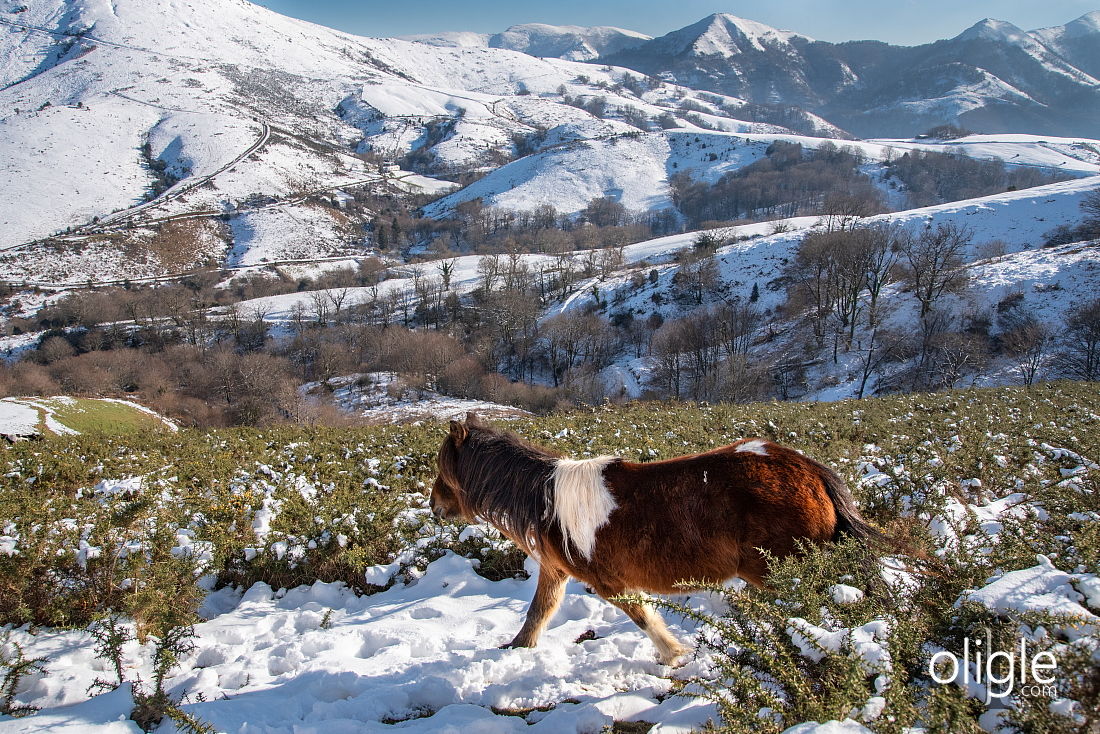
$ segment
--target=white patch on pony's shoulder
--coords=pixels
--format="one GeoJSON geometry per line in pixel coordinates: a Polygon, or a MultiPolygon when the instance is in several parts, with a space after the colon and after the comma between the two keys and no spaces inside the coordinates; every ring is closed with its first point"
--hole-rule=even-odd
{"type": "Polygon", "coordinates": [[[766,449],[767,441],[759,438],[744,442],[736,447],[735,452],[739,452],[750,453],[762,456],[769,456],[766,449]]]}
{"type": "Polygon", "coordinates": [[[594,549],[596,531],[606,524],[611,512],[618,506],[606,485],[603,475],[605,468],[618,457],[603,456],[586,460],[556,459],[553,477],[553,513],[562,531],[566,557],[571,560],[570,543],[583,555],[586,560],[590,560],[594,549]]]}

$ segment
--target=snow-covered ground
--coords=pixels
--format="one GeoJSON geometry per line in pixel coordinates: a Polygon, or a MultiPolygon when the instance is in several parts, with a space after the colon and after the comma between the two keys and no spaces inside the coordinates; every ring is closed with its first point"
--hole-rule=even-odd
{"type": "Polygon", "coordinates": [[[562,213],[579,213],[593,198],[609,196],[633,211],[671,208],[670,176],[678,172],[688,172],[697,180],[713,182],[725,174],[764,158],[768,147],[777,140],[801,145],[808,150],[834,143],[855,150],[869,162],[879,163],[910,149],[959,152],[974,157],[999,159],[1009,164],[1063,171],[1083,177],[1100,174],[1100,140],[1051,139],[1028,135],[974,136],[954,141],[949,145],[925,141],[833,141],[823,138],[778,134],[761,134],[748,131],[716,132],[698,130],[640,134],[636,131],[559,146],[505,165],[472,185],[431,205],[425,212],[442,217],[458,203],[480,197],[485,203],[509,210],[528,211],[549,200],[562,213]]]}
{"type": "Polygon", "coordinates": [[[341,216],[338,211],[320,207],[299,205],[274,208],[266,208],[242,212],[230,221],[234,244],[226,259],[226,265],[232,268],[276,261],[333,256],[350,247],[351,234],[347,226],[341,227],[338,220],[341,216]]]}
{"type": "MultiPolygon", "coordinates": [[[[716,674],[709,652],[697,651],[681,669],[658,665],[652,643],[624,614],[574,581],[567,586],[564,600],[536,649],[500,649],[518,630],[535,587],[535,578],[490,581],[476,574],[476,562],[448,553],[424,568],[404,568],[398,563],[364,569],[371,582],[390,587],[373,595],[357,596],[337,582],[277,590],[261,582],[247,589],[226,588],[208,594],[199,611],[203,621],[195,626],[194,649],[181,658],[165,689],[184,700],[184,709],[224,732],[291,734],[306,732],[447,732],[589,734],[618,721],[653,721],[655,734],[686,733],[716,718],[714,705],[688,696],[668,696],[682,680],[716,674]]],[[[33,673],[18,691],[18,702],[42,707],[39,713],[18,720],[0,716],[0,732],[74,731],[101,734],[139,731],[128,718],[133,705],[129,685],[94,697],[87,691],[96,678],[111,678],[110,662],[94,655],[95,641],[88,631],[23,627],[8,633],[26,656],[46,658],[49,674],[33,673]]],[[[1031,565],[1006,569],[959,596],[999,612],[1043,612],[1063,615],[1064,625],[1049,630],[1072,641],[1099,633],[1100,579],[1094,569],[1066,568],[1044,555],[1031,565]]],[[[925,519],[945,550],[976,542],[995,543],[1007,520],[1045,511],[1025,494],[991,486],[972,504],[946,486],[933,489],[949,497],[941,513],[925,519]]],[[[885,645],[892,628],[884,620],[849,629],[834,619],[819,626],[791,616],[787,633],[806,657],[819,660],[823,650],[849,653],[870,671],[890,671],[885,645]]],[[[1061,485],[1079,490],[1098,466],[1086,457],[1042,442],[1035,442],[1032,463],[1063,465],[1061,485]]],[[[858,463],[862,484],[879,487],[908,477],[908,468],[868,443],[858,463]]],[[[128,680],[150,680],[153,643],[129,642],[123,647],[123,676],[128,680]]],[[[873,698],[847,722],[796,731],[854,731],[880,714],[884,701],[873,698]]],[[[721,615],[725,603],[708,592],[680,597],[690,608],[721,615]]],[[[858,603],[864,590],[841,584],[831,590],[837,604],[858,603]]],[[[105,496],[139,486],[131,480],[104,480],[94,491],[105,496]]],[[[883,579],[903,590],[909,578],[890,561],[883,567],[883,579]]],[[[692,642],[695,625],[667,614],[674,634],[692,642]]],[[[985,686],[960,677],[955,683],[971,698],[985,699],[985,686]]],[[[18,552],[17,538],[1,535],[0,552],[18,552]]],[[[1003,711],[995,700],[985,719],[996,722],[1003,711]]],[[[462,536],[481,537],[487,530],[475,525],[462,536]]],[[[427,516],[424,505],[412,513],[427,516]]]]}
{"type": "MultiPolygon", "coordinates": [[[[428,732],[470,731],[497,734],[530,731],[558,734],[594,732],[618,719],[662,722],[653,732],[688,732],[716,716],[713,706],[688,698],[670,697],[673,670],[657,663],[652,643],[625,615],[575,582],[569,585],[561,610],[535,649],[501,650],[521,625],[536,579],[491,582],[477,575],[468,559],[450,555],[429,565],[420,578],[371,596],[357,597],[340,584],[321,584],[276,592],[262,582],[243,592],[224,590],[210,595],[201,611],[209,620],[196,625],[197,648],[180,666],[186,672],[171,679],[171,691],[207,699],[184,707],[225,732],[279,734],[393,731],[428,732]],[[591,629],[596,639],[575,642],[591,629]],[[554,706],[549,712],[524,710],[554,706]]],[[[45,655],[59,663],[24,696],[46,709],[34,716],[0,723],[0,733],[41,731],[50,726],[93,734],[140,731],[127,719],[133,704],[126,688],[87,701],[86,687],[106,673],[87,632],[15,631],[14,636],[28,655],[45,655]]],[[[148,674],[148,648],[130,642],[125,654],[128,674],[148,674]]],[[[706,668],[700,661],[674,672],[681,677],[706,668]]]]}
{"type": "Polygon", "coordinates": [[[35,408],[20,401],[4,397],[0,402],[0,434],[15,436],[22,436],[37,435],[39,428],[39,420],[40,412],[35,408]]]}
{"type": "MultiPolygon", "coordinates": [[[[443,420],[464,418],[468,411],[491,419],[507,419],[530,414],[526,411],[512,406],[485,401],[446,396],[432,390],[411,388],[403,384],[400,377],[393,373],[378,372],[337,377],[328,381],[332,401],[342,411],[371,423],[404,423],[428,419],[443,420]]],[[[323,387],[318,383],[308,383],[300,389],[307,395],[316,395],[323,387]]]]}

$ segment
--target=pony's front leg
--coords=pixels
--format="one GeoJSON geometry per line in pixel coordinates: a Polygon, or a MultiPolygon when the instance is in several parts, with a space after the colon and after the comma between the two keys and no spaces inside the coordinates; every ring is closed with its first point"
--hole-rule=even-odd
{"type": "Polygon", "coordinates": [[[539,637],[549,620],[557,609],[563,597],[565,585],[568,577],[563,571],[540,564],[537,587],[523,626],[515,637],[506,647],[535,647],[539,637]]]}
{"type": "MultiPolygon", "coordinates": [[[[688,648],[681,644],[669,631],[662,617],[654,611],[650,604],[612,601],[613,604],[623,610],[649,637],[657,649],[659,662],[668,665],[676,665],[679,658],[688,652],[688,648]]],[[[600,594],[606,598],[614,596],[621,592],[614,594],[600,594]]]]}

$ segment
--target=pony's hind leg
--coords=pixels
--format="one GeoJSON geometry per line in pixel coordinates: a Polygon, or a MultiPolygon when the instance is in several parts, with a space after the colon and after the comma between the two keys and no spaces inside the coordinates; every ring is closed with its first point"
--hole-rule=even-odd
{"type": "Polygon", "coordinates": [[[558,607],[564,594],[564,589],[568,576],[561,570],[541,564],[535,593],[524,624],[513,640],[506,647],[535,647],[543,630],[558,607]]]}
{"type": "MultiPolygon", "coordinates": [[[[662,617],[654,611],[651,605],[642,603],[612,601],[613,604],[623,610],[649,637],[657,649],[659,662],[668,665],[676,665],[679,658],[688,652],[688,648],[681,644],[669,631],[662,617]]],[[[606,598],[613,595],[602,595],[606,598]]]]}

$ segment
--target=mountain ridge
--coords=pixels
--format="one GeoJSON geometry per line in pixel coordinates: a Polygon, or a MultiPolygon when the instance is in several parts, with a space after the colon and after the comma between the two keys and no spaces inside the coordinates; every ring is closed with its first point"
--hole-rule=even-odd
{"type": "Polygon", "coordinates": [[[719,13],[633,48],[599,59],[690,86],[740,97],[754,102],[791,104],[806,109],[861,137],[912,135],[936,124],[951,123],[985,132],[1035,132],[1056,135],[1090,134],[1100,111],[1100,14],[1098,10],[1063,25],[1027,32],[1008,22],[985,18],[953,38],[915,46],[895,46],[875,41],[826,42],[719,13]],[[714,29],[724,23],[725,37],[714,29]]]}

